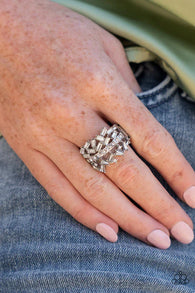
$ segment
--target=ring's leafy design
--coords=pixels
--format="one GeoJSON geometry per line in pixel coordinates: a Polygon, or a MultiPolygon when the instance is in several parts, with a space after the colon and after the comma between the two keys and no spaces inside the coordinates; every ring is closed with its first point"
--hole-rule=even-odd
{"type": "Polygon", "coordinates": [[[130,138],[123,128],[117,124],[115,124],[108,129],[105,127],[102,129],[99,135],[92,139],[87,141],[80,149],[80,152],[87,161],[89,163],[98,171],[106,173],[105,166],[117,162],[116,156],[123,155],[126,150],[128,150],[128,145],[130,142],[130,138]]]}

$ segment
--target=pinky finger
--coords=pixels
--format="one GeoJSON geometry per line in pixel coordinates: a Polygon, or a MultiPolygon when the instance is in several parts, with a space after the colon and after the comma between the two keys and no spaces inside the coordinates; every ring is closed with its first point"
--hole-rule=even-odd
{"type": "Polygon", "coordinates": [[[118,232],[118,224],[87,202],[73,186],[64,175],[50,159],[46,155],[36,150],[32,149],[25,152],[25,158],[23,154],[22,159],[32,174],[37,180],[46,190],[51,197],[74,218],[79,222],[89,228],[99,233],[110,242],[116,242],[118,238],[117,234],[118,232]]]}

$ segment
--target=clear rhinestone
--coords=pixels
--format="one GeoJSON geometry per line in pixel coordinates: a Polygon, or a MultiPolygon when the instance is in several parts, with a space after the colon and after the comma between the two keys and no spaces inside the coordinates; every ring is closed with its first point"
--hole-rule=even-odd
{"type": "Polygon", "coordinates": [[[118,137],[116,137],[114,141],[115,141],[115,144],[121,141],[121,139],[118,135],[118,137]]]}
{"type": "Polygon", "coordinates": [[[96,146],[96,140],[94,138],[92,141],[91,139],[91,144],[92,148],[95,148],[96,146]]]}
{"type": "Polygon", "coordinates": [[[118,137],[121,139],[125,138],[123,137],[125,136],[121,133],[119,133],[118,137]]]}
{"type": "Polygon", "coordinates": [[[93,154],[96,153],[96,150],[92,149],[87,149],[87,151],[89,154],[93,154]]]}
{"type": "Polygon", "coordinates": [[[99,167],[97,167],[93,165],[92,167],[97,170],[100,171],[99,167]]]}
{"type": "Polygon", "coordinates": [[[91,159],[87,159],[88,162],[91,163],[94,161],[90,158],[91,159]]]}
{"type": "Polygon", "coordinates": [[[114,130],[113,127],[111,127],[107,130],[107,134],[110,135],[113,131],[114,130]]]}
{"type": "Polygon", "coordinates": [[[107,145],[109,143],[110,139],[110,137],[106,137],[104,141],[104,144],[107,145]]]}
{"type": "Polygon", "coordinates": [[[84,145],[84,146],[82,147],[87,148],[90,146],[90,142],[87,141],[84,145]]]}
{"type": "Polygon", "coordinates": [[[117,159],[113,158],[115,159],[113,159],[110,161],[109,162],[109,163],[113,163],[117,162],[117,159]]]}
{"type": "Polygon", "coordinates": [[[105,155],[107,152],[107,148],[106,147],[101,151],[101,155],[105,155]]]}
{"type": "Polygon", "coordinates": [[[110,163],[102,159],[100,163],[104,165],[108,165],[110,163]]]}
{"type": "Polygon", "coordinates": [[[105,136],[106,132],[107,134],[107,129],[108,128],[104,127],[101,132],[100,134],[101,136],[105,136]]]}
{"type": "Polygon", "coordinates": [[[130,142],[131,142],[129,137],[127,138],[126,139],[126,144],[130,144],[130,142]]]}
{"type": "Polygon", "coordinates": [[[116,138],[117,137],[117,133],[118,132],[114,131],[111,136],[112,138],[116,138]]]}
{"type": "Polygon", "coordinates": [[[101,149],[103,145],[103,144],[99,142],[96,148],[96,150],[98,153],[101,149]]]}
{"type": "Polygon", "coordinates": [[[115,154],[111,153],[108,160],[111,161],[109,160],[113,160],[111,159],[115,156],[113,155],[115,154]]]}
{"type": "Polygon", "coordinates": [[[124,152],[120,151],[117,150],[115,154],[116,155],[121,156],[119,155],[123,155],[123,153],[124,152]]]}
{"type": "Polygon", "coordinates": [[[96,140],[100,141],[104,141],[104,137],[100,135],[99,134],[96,138],[96,140]]]}
{"type": "Polygon", "coordinates": [[[80,151],[81,154],[84,154],[85,153],[85,149],[83,148],[81,148],[80,151]]]}
{"type": "Polygon", "coordinates": [[[112,150],[114,146],[114,145],[111,144],[106,147],[107,151],[108,152],[112,150]]]}
{"type": "Polygon", "coordinates": [[[100,166],[100,171],[103,172],[105,172],[105,166],[103,165],[100,166]]]}
{"type": "Polygon", "coordinates": [[[128,147],[125,142],[123,142],[123,146],[125,150],[128,150],[128,147]]]}

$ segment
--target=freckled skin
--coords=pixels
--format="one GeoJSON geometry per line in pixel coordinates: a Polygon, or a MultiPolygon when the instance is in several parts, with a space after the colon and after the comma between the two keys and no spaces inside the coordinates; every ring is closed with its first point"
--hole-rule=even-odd
{"type": "Polygon", "coordinates": [[[35,146],[38,138],[35,133],[42,133],[60,135],[62,127],[66,139],[77,143],[73,139],[83,118],[83,123],[87,123],[90,117],[93,122],[92,112],[88,113],[86,109],[86,103],[90,104],[100,93],[105,83],[112,81],[112,70],[102,44],[101,36],[108,33],[87,18],[72,11],[65,7],[49,1],[38,1],[37,5],[34,1],[25,1],[13,0],[12,5],[6,1],[1,2],[0,15],[0,57],[0,69],[3,74],[0,83],[1,96],[0,121],[0,129],[4,135],[15,148],[18,143],[23,143],[27,141],[35,146]],[[16,138],[11,140],[11,133],[18,133],[19,142],[16,138]]]}
{"type": "Polygon", "coordinates": [[[0,129],[4,135],[15,148],[18,143],[30,143],[35,147],[41,133],[49,135],[61,135],[63,128],[64,138],[77,143],[74,137],[82,123],[86,124],[89,119],[93,121],[92,110],[85,105],[94,105],[94,101],[101,96],[101,90],[113,80],[112,71],[115,67],[108,62],[108,57],[104,51],[101,38],[107,32],[87,18],[72,11],[65,7],[49,1],[41,1],[36,4],[32,1],[25,1],[13,0],[12,5],[3,0],[0,12],[0,53],[1,59],[0,68],[3,75],[0,84],[1,94],[0,99],[1,103],[0,114],[0,129]],[[11,138],[10,133],[18,133],[19,141],[11,138]]]}

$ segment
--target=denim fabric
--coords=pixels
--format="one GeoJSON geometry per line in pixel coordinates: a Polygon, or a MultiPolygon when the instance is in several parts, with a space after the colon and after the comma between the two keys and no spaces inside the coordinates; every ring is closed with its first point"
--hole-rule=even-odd
{"type": "MultiPolygon", "coordinates": [[[[3,137],[0,141],[0,200],[1,244],[0,248],[1,268],[0,292],[5,293],[57,292],[86,293],[94,292],[98,293],[141,292],[146,293],[163,292],[195,292],[195,240],[187,246],[173,239],[171,247],[165,251],[148,245],[133,237],[119,228],[118,241],[114,243],[109,242],[97,233],[87,228],[78,222],[50,198],[45,190],[33,177],[23,163],[9,146],[3,137]]],[[[178,146],[195,170],[195,104],[184,98],[182,92],[162,69],[153,62],[147,62],[137,65],[131,65],[144,92],[137,95],[161,124],[172,134],[178,146]]],[[[194,221],[194,211],[178,198],[155,169],[146,162],[160,181],[194,221]]]]}

